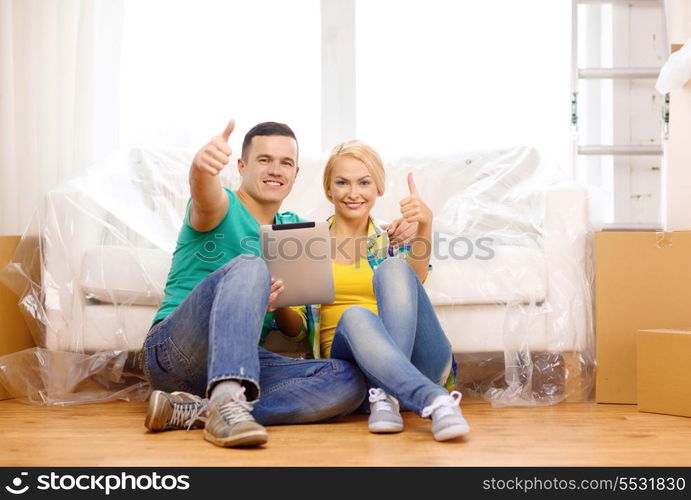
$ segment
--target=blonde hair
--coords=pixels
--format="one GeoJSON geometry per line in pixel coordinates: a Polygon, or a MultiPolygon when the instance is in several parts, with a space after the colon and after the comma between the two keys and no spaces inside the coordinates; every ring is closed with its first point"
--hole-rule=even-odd
{"type": "Polygon", "coordinates": [[[382,160],[377,152],[370,146],[359,140],[351,140],[338,144],[333,148],[325,166],[323,176],[323,186],[327,199],[331,199],[328,194],[333,168],[339,157],[348,157],[356,159],[362,162],[367,168],[372,177],[377,190],[378,196],[383,195],[385,188],[385,172],[382,160]]]}

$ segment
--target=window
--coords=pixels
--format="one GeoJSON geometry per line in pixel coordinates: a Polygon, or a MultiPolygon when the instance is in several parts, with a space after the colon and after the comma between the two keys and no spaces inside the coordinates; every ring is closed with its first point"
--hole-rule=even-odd
{"type": "Polygon", "coordinates": [[[357,1],[356,8],[357,135],[380,148],[400,152],[442,152],[525,144],[534,145],[565,169],[569,163],[570,26],[571,2],[548,0],[517,2],[510,0],[488,0],[480,2],[397,0],[357,1]]]}
{"type": "Polygon", "coordinates": [[[220,0],[184,1],[180,0],[128,0],[125,5],[121,77],[121,147],[142,146],[163,146],[196,149],[213,135],[221,133],[230,118],[236,118],[237,126],[231,145],[239,149],[242,136],[252,126],[261,121],[269,120],[286,122],[294,129],[304,150],[318,149],[320,137],[320,99],[321,61],[320,0],[302,0],[296,3],[277,0],[232,1],[220,0]]]}
{"type": "MultiPolygon", "coordinates": [[[[369,142],[383,152],[406,153],[444,152],[522,144],[534,145],[565,169],[569,160],[570,1],[538,0],[520,3],[509,0],[462,2],[447,0],[355,0],[355,37],[347,37],[344,42],[355,45],[355,136],[369,142]]],[[[237,137],[258,121],[273,120],[288,122],[295,130],[304,152],[320,152],[324,126],[321,113],[322,55],[321,9],[335,8],[330,1],[306,0],[291,3],[280,0],[235,1],[127,0],[125,8],[121,78],[121,141],[123,147],[164,145],[195,149],[213,134],[221,132],[230,116],[238,119],[237,137]]]]}

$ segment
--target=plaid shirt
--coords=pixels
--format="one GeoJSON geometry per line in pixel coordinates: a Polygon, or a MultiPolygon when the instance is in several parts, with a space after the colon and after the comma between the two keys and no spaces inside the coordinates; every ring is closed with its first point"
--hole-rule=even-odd
{"type": "MultiPolygon", "coordinates": [[[[387,258],[407,258],[410,250],[410,245],[392,246],[389,240],[388,233],[385,231],[370,218],[368,229],[367,256],[369,264],[373,271],[387,258]]],[[[321,357],[320,347],[321,341],[320,337],[321,319],[321,304],[309,304],[311,305],[291,307],[303,319],[303,328],[299,335],[294,337],[284,336],[289,340],[298,342],[307,337],[312,350],[312,356],[316,359],[321,357]]],[[[455,385],[457,366],[452,356],[452,369],[444,386],[449,390],[453,390],[455,385]]],[[[334,215],[327,219],[330,225],[333,223],[334,215]]],[[[430,264],[429,270],[433,269],[430,264]]]]}

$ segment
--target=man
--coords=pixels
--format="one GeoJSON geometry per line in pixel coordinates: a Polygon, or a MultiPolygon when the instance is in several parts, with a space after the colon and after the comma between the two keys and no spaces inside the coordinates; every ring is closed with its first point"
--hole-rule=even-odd
{"type": "Polygon", "coordinates": [[[353,412],[363,400],[366,390],[363,378],[356,366],[344,361],[328,359],[296,359],[279,356],[257,345],[272,322],[272,314],[281,317],[285,311],[272,307],[282,288],[281,282],[273,282],[265,263],[256,255],[247,255],[250,248],[258,251],[259,225],[301,221],[294,213],[278,211],[282,202],[291,190],[298,172],[298,145],[294,133],[284,124],[267,122],[256,125],[245,136],[238,165],[242,181],[236,193],[221,186],[218,174],[228,163],[232,152],[228,142],[235,124],[232,119],[223,133],[215,137],[195,155],[189,173],[191,196],[176,246],[162,304],[145,341],[141,356],[144,372],[154,389],[145,424],[152,432],[204,425],[204,438],[216,445],[228,447],[261,445],[268,440],[264,425],[305,423],[323,420],[353,412]]]}

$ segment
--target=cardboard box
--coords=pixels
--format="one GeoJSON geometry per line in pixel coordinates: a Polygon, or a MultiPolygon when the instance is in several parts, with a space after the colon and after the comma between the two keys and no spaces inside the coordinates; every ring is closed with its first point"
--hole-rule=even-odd
{"type": "Polygon", "coordinates": [[[660,233],[653,231],[613,231],[595,233],[595,327],[596,349],[596,401],[603,403],[616,403],[635,404],[637,399],[636,378],[636,334],[639,329],[672,328],[683,328],[691,325],[691,232],[660,233]]]}
{"type": "Polygon", "coordinates": [[[645,330],[639,330],[637,334],[637,394],[639,411],[677,415],[691,417],[691,329],[687,328],[679,330],[667,329],[645,330]]]}
{"type": "MultiPolygon", "coordinates": [[[[34,342],[29,329],[20,312],[18,305],[19,298],[10,290],[4,284],[0,283],[0,356],[35,346],[34,342]]],[[[0,236],[0,270],[10,260],[20,240],[20,236],[0,236]]],[[[0,383],[0,400],[12,397],[0,383]]]]}

